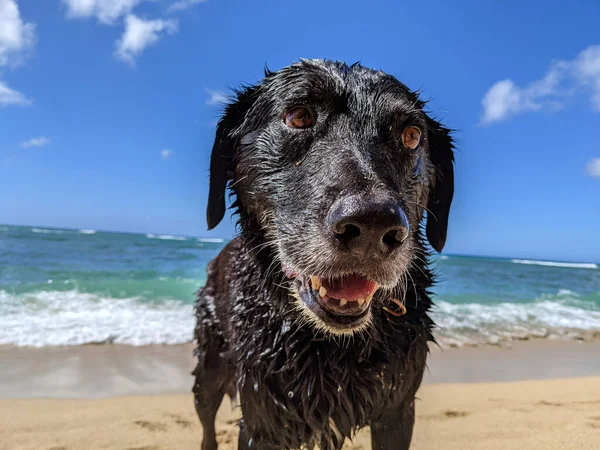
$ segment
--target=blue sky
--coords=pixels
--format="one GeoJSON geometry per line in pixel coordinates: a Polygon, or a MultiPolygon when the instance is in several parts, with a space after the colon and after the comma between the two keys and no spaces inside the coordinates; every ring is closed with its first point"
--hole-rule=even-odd
{"type": "Polygon", "coordinates": [[[591,2],[559,2],[391,1],[297,2],[230,0],[0,0],[0,223],[230,237],[234,223],[227,218],[216,230],[206,233],[205,212],[209,153],[222,99],[230,87],[260,79],[265,62],[274,70],[302,57],[340,59],[386,70],[414,89],[422,88],[435,114],[457,132],[456,192],[446,252],[572,260],[600,260],[600,39],[600,9],[591,2]]]}

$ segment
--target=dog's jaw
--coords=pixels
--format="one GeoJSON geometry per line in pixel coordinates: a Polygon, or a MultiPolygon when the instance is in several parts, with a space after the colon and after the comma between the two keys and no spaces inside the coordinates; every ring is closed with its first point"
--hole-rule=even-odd
{"type": "Polygon", "coordinates": [[[292,300],[294,308],[299,315],[298,320],[300,324],[306,324],[314,330],[316,335],[321,335],[325,337],[339,337],[359,335],[368,330],[372,323],[372,317],[371,306],[369,305],[364,313],[359,320],[354,321],[350,326],[342,326],[332,323],[327,323],[302,299],[296,285],[291,290],[289,294],[292,300]]]}
{"type": "Polygon", "coordinates": [[[290,295],[293,299],[294,305],[300,317],[300,322],[307,323],[319,334],[338,336],[353,335],[365,331],[369,326],[372,320],[371,306],[373,299],[379,288],[378,283],[357,274],[348,274],[334,278],[324,278],[314,275],[307,277],[300,276],[284,266],[283,270],[287,277],[291,280],[290,295]]]}
{"type": "MultiPolygon", "coordinates": [[[[340,255],[335,255],[332,248],[317,260],[310,261],[309,266],[315,269],[304,267],[300,269],[279,247],[274,249],[277,261],[281,261],[281,269],[287,281],[287,294],[296,313],[298,322],[311,328],[318,336],[333,337],[350,337],[366,333],[372,325],[374,309],[390,307],[394,312],[399,302],[403,305],[409,277],[409,271],[413,260],[401,254],[390,260],[359,264],[349,264],[339,267],[340,255]],[[360,284],[352,289],[340,289],[340,280],[354,277],[360,284]],[[320,276],[313,273],[317,267],[324,268],[320,276]]],[[[403,250],[408,251],[414,248],[412,237],[403,250]]]]}

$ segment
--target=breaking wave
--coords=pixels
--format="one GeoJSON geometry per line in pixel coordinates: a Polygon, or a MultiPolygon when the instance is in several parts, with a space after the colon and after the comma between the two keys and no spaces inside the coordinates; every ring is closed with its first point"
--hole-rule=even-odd
{"type": "Polygon", "coordinates": [[[37,347],[67,345],[78,345],[94,343],[117,343],[137,346],[153,344],[175,344],[191,342],[194,324],[192,305],[175,300],[158,302],[145,302],[136,297],[126,298],[115,298],[73,290],[69,291],[46,291],[30,292],[16,295],[0,290],[0,300],[2,323],[0,330],[0,344],[8,344],[37,347]]]}
{"type": "Polygon", "coordinates": [[[183,241],[187,240],[188,238],[183,236],[165,235],[164,235],[147,234],[146,237],[150,239],[168,240],[183,241]]]}
{"type": "Polygon", "coordinates": [[[534,260],[530,260],[512,259],[511,262],[516,264],[535,265],[553,267],[573,268],[590,269],[598,269],[598,265],[594,263],[578,263],[560,262],[548,261],[534,260]]]}

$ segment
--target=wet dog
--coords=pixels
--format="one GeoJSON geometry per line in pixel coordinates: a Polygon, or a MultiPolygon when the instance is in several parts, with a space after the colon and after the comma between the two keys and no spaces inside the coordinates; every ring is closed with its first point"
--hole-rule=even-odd
{"type": "Polygon", "coordinates": [[[240,396],[243,418],[240,423],[239,449],[279,450],[319,447],[324,450],[338,449],[361,427],[370,426],[373,449],[400,450],[409,448],[415,416],[415,395],[423,376],[433,323],[428,316],[433,275],[429,267],[429,245],[439,252],[444,246],[453,191],[453,145],[450,131],[426,113],[423,100],[392,76],[354,64],[317,60],[303,60],[276,72],[267,72],[262,83],[242,88],[226,108],[217,128],[210,166],[210,186],[207,212],[208,228],[214,228],[226,214],[226,190],[232,194],[240,232],[209,265],[206,286],[199,291],[197,300],[195,405],[204,430],[202,450],[216,450],[215,415],[225,393],[240,396]]]}

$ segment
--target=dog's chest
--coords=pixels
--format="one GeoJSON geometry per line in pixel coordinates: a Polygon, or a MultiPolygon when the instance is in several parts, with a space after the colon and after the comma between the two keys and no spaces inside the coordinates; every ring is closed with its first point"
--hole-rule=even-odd
{"type": "Polygon", "coordinates": [[[349,342],[315,338],[312,329],[294,323],[289,317],[281,317],[270,306],[258,307],[255,301],[251,311],[246,311],[243,304],[236,304],[236,317],[234,326],[238,372],[238,388],[241,393],[244,416],[253,415],[252,421],[265,421],[261,427],[288,432],[291,440],[295,436],[305,436],[304,442],[312,435],[327,436],[332,439],[336,436],[350,436],[354,430],[366,425],[401,398],[405,389],[407,358],[391,358],[388,352],[364,338],[355,338],[349,342]]]}
{"type": "MultiPolygon", "coordinates": [[[[405,364],[400,361],[384,362],[375,355],[363,360],[351,347],[343,349],[333,342],[301,340],[286,341],[283,335],[280,341],[264,342],[260,345],[253,345],[249,339],[238,350],[239,360],[238,387],[241,394],[244,419],[249,427],[258,430],[267,440],[281,443],[283,448],[298,448],[302,443],[319,442],[322,448],[338,448],[335,443],[353,435],[356,430],[369,424],[386,411],[396,406],[406,391],[405,364]]],[[[269,330],[266,334],[276,334],[276,330],[269,330]]],[[[290,326],[290,334],[294,331],[290,326]]]]}

